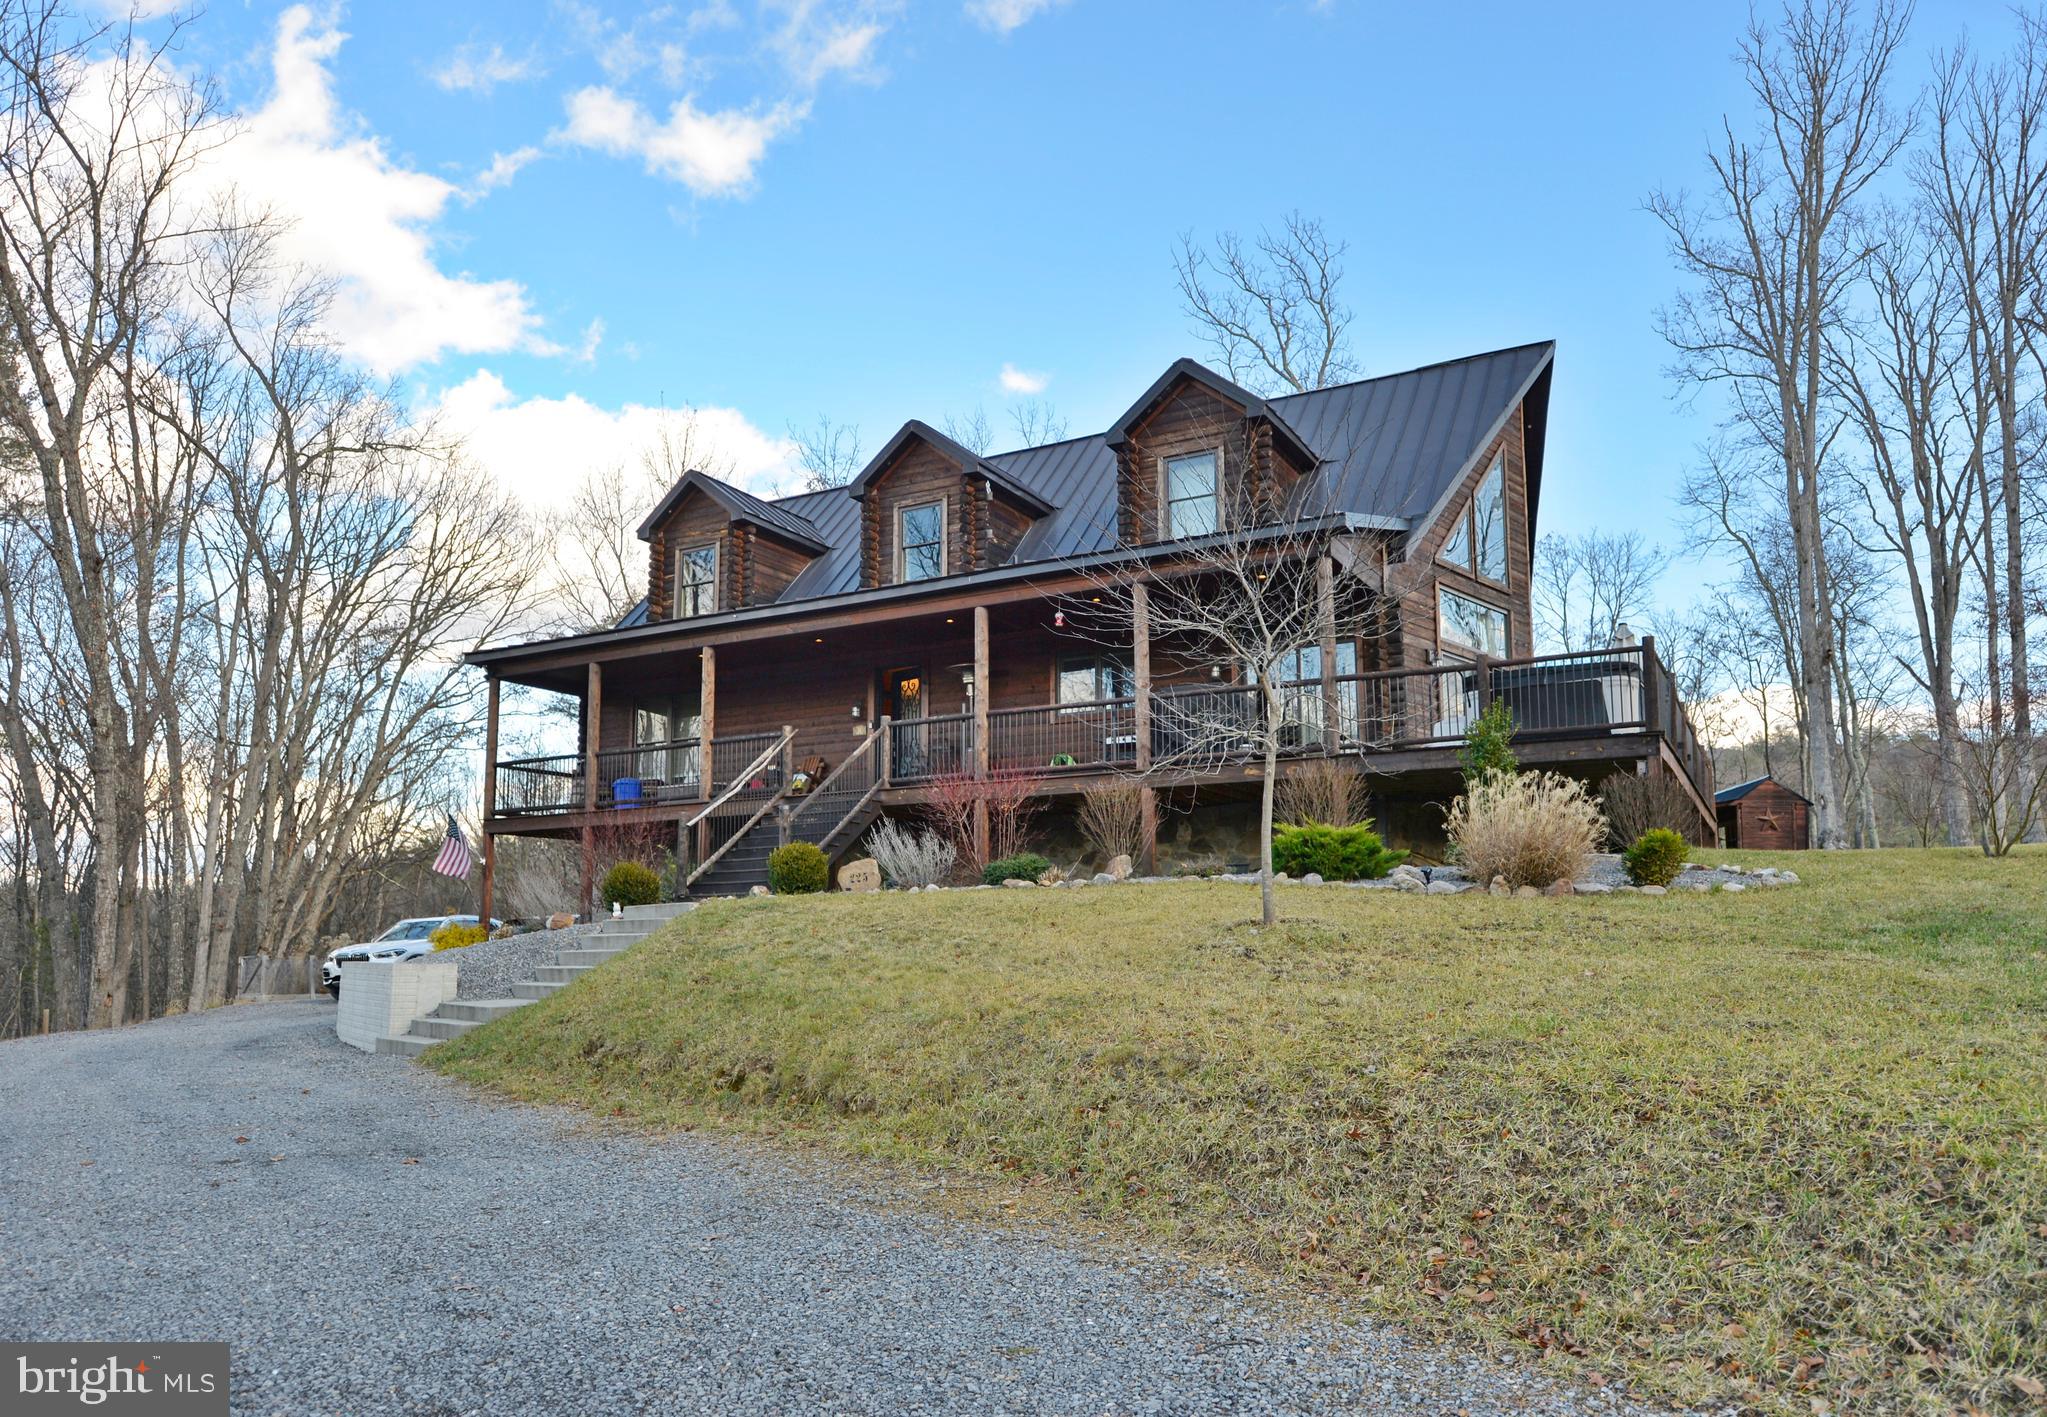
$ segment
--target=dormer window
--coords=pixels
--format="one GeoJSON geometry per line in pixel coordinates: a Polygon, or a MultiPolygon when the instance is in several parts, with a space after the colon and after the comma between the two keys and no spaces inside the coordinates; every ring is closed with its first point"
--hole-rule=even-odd
{"type": "Polygon", "coordinates": [[[717,589],[719,550],[716,542],[682,548],[677,552],[673,602],[675,618],[687,618],[714,613],[717,608],[717,589]]]}
{"type": "Polygon", "coordinates": [[[945,576],[945,505],[941,500],[900,507],[897,513],[897,581],[904,582],[945,576]]]}
{"type": "Polygon", "coordinates": [[[1507,549],[1508,539],[1504,501],[1504,453],[1497,457],[1481,481],[1470,503],[1459,515],[1446,540],[1440,558],[1443,562],[1504,585],[1507,580],[1507,549]]]}
{"type": "Polygon", "coordinates": [[[1163,511],[1161,534],[1163,539],[1176,539],[1213,534],[1219,529],[1220,454],[1212,450],[1193,454],[1166,458],[1163,462],[1161,500],[1163,511]]]}

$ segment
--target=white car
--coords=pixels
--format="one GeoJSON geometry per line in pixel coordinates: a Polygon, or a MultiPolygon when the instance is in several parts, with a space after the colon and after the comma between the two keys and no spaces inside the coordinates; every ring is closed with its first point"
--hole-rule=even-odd
{"type": "MultiPolygon", "coordinates": [[[[322,986],[336,999],[340,998],[341,964],[345,961],[390,961],[414,959],[432,952],[430,936],[434,930],[449,922],[476,924],[478,916],[471,914],[401,919],[371,942],[342,946],[332,951],[324,958],[321,968],[322,986]]],[[[493,918],[493,928],[503,923],[493,918]]]]}

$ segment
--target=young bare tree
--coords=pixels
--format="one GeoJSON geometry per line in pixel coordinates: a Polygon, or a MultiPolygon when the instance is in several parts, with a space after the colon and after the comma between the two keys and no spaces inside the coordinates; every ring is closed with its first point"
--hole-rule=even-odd
{"type": "Polygon", "coordinates": [[[1352,313],[1340,295],[1347,244],[1330,236],[1320,221],[1295,212],[1287,215],[1278,232],[1263,230],[1248,243],[1234,231],[1218,234],[1212,251],[1183,233],[1174,254],[1176,284],[1195,332],[1209,344],[1232,381],[1266,395],[1325,388],[1356,377],[1358,366],[1348,346],[1352,313]]]}
{"type": "Polygon", "coordinates": [[[1019,445],[1029,447],[1063,441],[1068,435],[1068,424],[1066,419],[1058,414],[1051,404],[1041,399],[1031,398],[1013,404],[1010,410],[1011,420],[1019,445]]]}
{"type": "Polygon", "coordinates": [[[803,491],[822,491],[845,486],[863,467],[861,435],[857,427],[850,424],[836,424],[822,412],[808,429],[789,424],[788,436],[796,448],[803,475],[803,491]]]}
{"type": "Polygon", "coordinates": [[[994,431],[984,406],[978,403],[971,412],[964,415],[947,415],[943,424],[943,430],[947,436],[972,452],[984,455],[993,450],[995,444],[994,431]]]}
{"type": "Polygon", "coordinates": [[[1653,612],[1655,588],[1670,559],[1668,553],[1646,541],[1640,532],[1608,533],[1595,528],[1569,537],[1553,533],[1543,537],[1537,546],[1532,589],[1533,610],[1538,631],[1557,649],[1567,651],[1603,649],[1616,643],[1625,624],[1644,625],[1653,612]]]}
{"type": "Polygon", "coordinates": [[[1712,181],[1703,203],[1660,191],[1648,203],[1668,234],[1672,256],[1690,284],[1662,314],[1662,332],[1677,354],[1677,375],[1690,384],[1725,388],[1732,419],[1774,454],[1793,551],[1794,616],[1806,737],[1813,746],[1808,785],[1816,843],[1829,849],[1845,844],[1845,818],[1835,759],[1833,618],[1822,509],[1828,447],[1836,419],[1828,398],[1824,355],[1859,274],[1864,248],[1854,227],[1867,187],[1887,168],[1906,140],[1907,124],[1889,103],[1890,70],[1904,37],[1905,12],[1891,0],[1879,0],[1863,26],[1852,0],[1817,0],[1786,9],[1775,23],[1753,19],[1738,51],[1742,74],[1757,103],[1759,132],[1740,136],[1730,120],[1707,159],[1712,181]]]}

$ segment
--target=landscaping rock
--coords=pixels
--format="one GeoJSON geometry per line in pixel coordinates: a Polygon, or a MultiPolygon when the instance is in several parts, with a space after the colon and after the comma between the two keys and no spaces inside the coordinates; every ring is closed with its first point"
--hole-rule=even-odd
{"type": "Polygon", "coordinates": [[[1418,872],[1410,876],[1402,876],[1397,871],[1388,877],[1385,883],[1398,890],[1412,893],[1424,891],[1428,883],[1418,872]]]}
{"type": "MultiPolygon", "coordinates": [[[[1601,882],[1589,881],[1573,883],[1572,890],[1574,894],[1589,895],[1601,895],[1613,892],[1616,888],[1601,882]]],[[[1620,890],[1633,890],[1632,886],[1621,886],[1620,890]]]]}
{"type": "Polygon", "coordinates": [[[1134,870],[1134,862],[1129,854],[1118,854],[1110,859],[1105,872],[1113,881],[1120,882],[1129,879],[1134,870]]]}
{"type": "Polygon", "coordinates": [[[569,912],[556,912],[548,917],[544,927],[549,930],[558,930],[568,928],[576,923],[576,916],[569,912]]]}
{"type": "Polygon", "coordinates": [[[1662,896],[1667,894],[1667,887],[1653,885],[1637,887],[1639,893],[1646,895],[1662,896]]]}
{"type": "Polygon", "coordinates": [[[1442,895],[1463,893],[1476,888],[1468,883],[1443,880],[1437,880],[1427,883],[1424,893],[1442,895]]]}
{"type": "Polygon", "coordinates": [[[1497,896],[1509,896],[1514,893],[1503,875],[1495,875],[1488,888],[1490,894],[1497,896]]]}
{"type": "Polygon", "coordinates": [[[1525,885],[1514,888],[1512,895],[1517,898],[1540,898],[1543,893],[1531,885],[1525,885]]]}
{"type": "Polygon", "coordinates": [[[1005,888],[1038,888],[1038,882],[1028,879],[1013,878],[1002,881],[1001,885],[1005,888]]]}
{"type": "Polygon", "coordinates": [[[1725,892],[1737,893],[1743,891],[1747,888],[1741,881],[1726,882],[1721,888],[1725,892]]]}
{"type": "Polygon", "coordinates": [[[1551,883],[1543,892],[1544,896],[1557,897],[1574,895],[1575,887],[1574,882],[1568,879],[1560,879],[1551,883]]]}
{"type": "Polygon", "coordinates": [[[877,862],[871,858],[862,858],[847,863],[838,870],[837,877],[838,886],[842,891],[860,893],[876,892],[882,888],[882,874],[877,862]]]}
{"type": "Polygon", "coordinates": [[[1428,880],[1421,869],[1415,866],[1403,863],[1392,868],[1387,878],[1395,881],[1410,880],[1419,885],[1426,885],[1428,880]]]}
{"type": "Polygon", "coordinates": [[[1105,871],[1094,874],[1093,883],[1097,885],[1107,885],[1116,883],[1118,878],[1109,872],[1105,871]]]}
{"type": "Polygon", "coordinates": [[[1317,872],[1308,872],[1301,878],[1300,883],[1306,885],[1320,885],[1324,883],[1324,878],[1317,872]]]}
{"type": "Polygon", "coordinates": [[[749,894],[756,897],[765,897],[771,894],[770,889],[765,885],[757,884],[751,887],[749,894]]]}

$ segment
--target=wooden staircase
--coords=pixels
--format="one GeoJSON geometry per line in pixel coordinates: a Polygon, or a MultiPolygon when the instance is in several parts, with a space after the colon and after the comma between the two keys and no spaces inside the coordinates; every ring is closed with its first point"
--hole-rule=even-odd
{"type": "Polygon", "coordinates": [[[819,785],[799,797],[778,796],[770,810],[759,813],[689,877],[689,891],[696,896],[739,896],[768,884],[767,859],[778,846],[800,840],[817,845],[830,863],[852,847],[880,815],[880,790],[885,784],[884,762],[889,720],[885,719],[819,785]]]}

